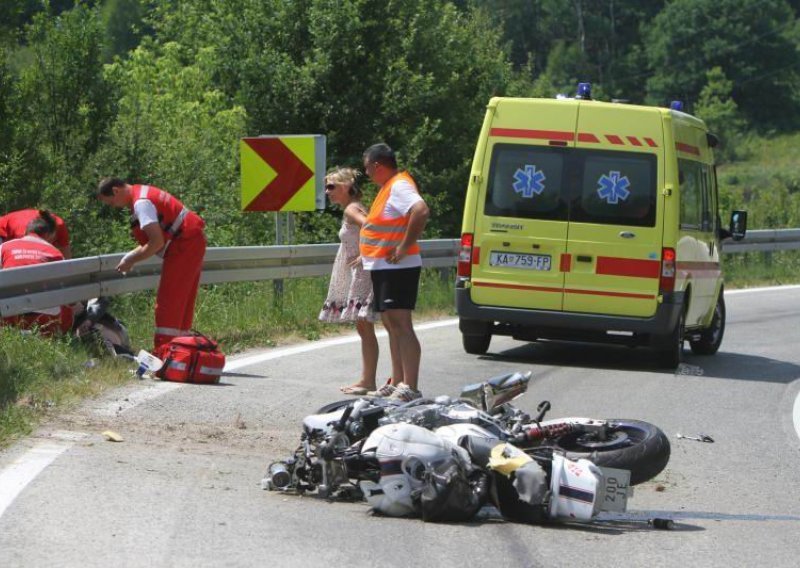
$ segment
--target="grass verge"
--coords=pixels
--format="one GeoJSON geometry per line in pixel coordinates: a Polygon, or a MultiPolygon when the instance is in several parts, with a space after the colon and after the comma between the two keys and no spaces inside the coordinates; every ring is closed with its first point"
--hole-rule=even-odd
{"type": "MultiPolygon", "coordinates": [[[[129,363],[103,356],[99,347],[68,338],[47,339],[34,334],[24,334],[15,329],[0,327],[0,448],[29,433],[49,414],[132,380],[129,363]]],[[[354,330],[352,325],[333,325],[319,322],[317,317],[327,292],[327,278],[284,280],[281,302],[272,281],[240,283],[202,287],[196,309],[195,328],[218,340],[226,354],[231,355],[249,348],[280,345],[302,339],[310,340],[354,330]]],[[[127,325],[133,348],[151,349],[154,293],[146,292],[113,298],[111,312],[127,325]]],[[[425,270],[422,277],[416,319],[453,315],[454,311],[452,276],[443,280],[437,270],[425,270]]]]}

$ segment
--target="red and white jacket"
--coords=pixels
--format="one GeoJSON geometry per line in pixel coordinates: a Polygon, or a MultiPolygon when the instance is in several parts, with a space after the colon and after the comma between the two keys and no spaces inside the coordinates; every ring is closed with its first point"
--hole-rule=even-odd
{"type": "MultiPolygon", "coordinates": [[[[205,225],[204,220],[184,206],[181,201],[170,194],[154,186],[137,184],[132,186],[131,190],[134,204],[137,200],[146,199],[153,204],[157,213],[159,226],[162,230],[165,244],[183,234],[191,236],[201,231],[205,225]]],[[[133,216],[131,224],[133,237],[141,245],[147,244],[148,239],[144,231],[140,228],[138,219],[133,216]]]]}
{"type": "Polygon", "coordinates": [[[55,261],[64,260],[63,254],[54,246],[37,235],[30,234],[23,237],[3,242],[0,246],[0,267],[4,269],[40,264],[55,261]]]}

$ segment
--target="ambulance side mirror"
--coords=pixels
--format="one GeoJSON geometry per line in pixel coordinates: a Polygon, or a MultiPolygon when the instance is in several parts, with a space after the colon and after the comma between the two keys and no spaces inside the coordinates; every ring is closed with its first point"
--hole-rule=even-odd
{"type": "Polygon", "coordinates": [[[732,211],[730,222],[730,233],[733,240],[738,241],[745,238],[747,227],[747,211],[739,210],[732,211]]]}
{"type": "Polygon", "coordinates": [[[710,132],[706,132],[707,143],[710,148],[716,148],[719,144],[719,138],[714,134],[710,132]]]}

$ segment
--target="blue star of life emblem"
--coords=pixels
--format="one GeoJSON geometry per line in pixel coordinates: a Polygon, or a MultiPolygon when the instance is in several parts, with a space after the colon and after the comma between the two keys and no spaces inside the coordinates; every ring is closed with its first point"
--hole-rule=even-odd
{"type": "Polygon", "coordinates": [[[527,165],[523,168],[518,168],[514,174],[514,181],[513,188],[515,192],[520,194],[525,198],[530,198],[543,192],[545,188],[543,181],[547,178],[541,170],[537,171],[535,165],[527,165]]]}
{"type": "Polygon", "coordinates": [[[609,204],[618,204],[620,200],[625,201],[631,193],[628,189],[630,182],[627,176],[620,177],[620,172],[616,171],[610,171],[608,175],[604,174],[598,180],[598,188],[597,192],[601,199],[605,200],[609,204]]]}

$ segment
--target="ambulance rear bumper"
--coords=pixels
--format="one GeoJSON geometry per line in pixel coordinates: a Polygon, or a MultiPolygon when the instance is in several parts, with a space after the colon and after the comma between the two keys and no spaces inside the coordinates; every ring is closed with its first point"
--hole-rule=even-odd
{"type": "Polygon", "coordinates": [[[568,340],[599,339],[609,332],[619,332],[632,334],[636,336],[654,338],[667,336],[674,328],[684,307],[685,292],[677,292],[664,295],[664,300],[659,305],[654,315],[646,318],[614,315],[513,308],[479,305],[471,301],[469,288],[456,288],[456,310],[460,320],[460,331],[467,335],[481,335],[488,332],[494,335],[511,335],[523,339],[528,335],[530,339],[541,338],[552,338],[568,340]]]}

